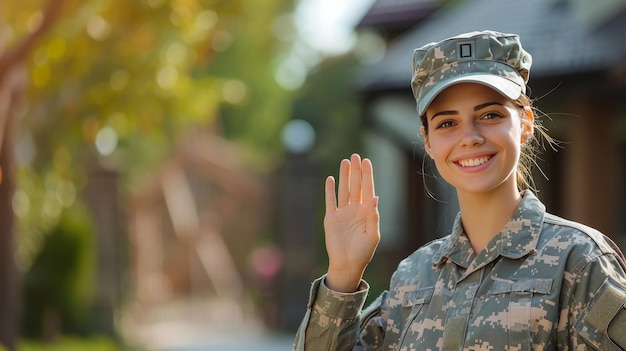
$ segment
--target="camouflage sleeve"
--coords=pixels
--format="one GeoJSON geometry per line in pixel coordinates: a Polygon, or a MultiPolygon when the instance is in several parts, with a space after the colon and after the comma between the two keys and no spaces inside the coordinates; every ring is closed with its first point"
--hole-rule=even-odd
{"type": "Polygon", "coordinates": [[[559,330],[562,336],[559,349],[580,350],[626,350],[626,274],[618,256],[611,254],[605,254],[587,261],[583,259],[580,264],[585,266],[581,272],[572,278],[570,287],[571,295],[566,298],[565,303],[570,302],[564,308],[567,318],[560,324],[564,327],[559,330]]]}
{"type": "Polygon", "coordinates": [[[315,350],[354,350],[357,343],[359,328],[359,316],[369,290],[368,284],[363,280],[358,291],[354,293],[341,293],[330,290],[324,284],[324,276],[313,282],[306,314],[298,330],[293,348],[294,351],[315,350]]]}

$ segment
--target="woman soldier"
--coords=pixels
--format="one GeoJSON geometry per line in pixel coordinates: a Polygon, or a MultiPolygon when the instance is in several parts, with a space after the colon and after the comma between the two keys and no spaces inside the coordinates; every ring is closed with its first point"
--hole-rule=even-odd
{"type": "Polygon", "coordinates": [[[432,158],[441,176],[456,189],[460,210],[449,235],[425,245],[400,263],[391,279],[389,290],[384,292],[365,311],[361,310],[369,288],[362,277],[380,239],[378,201],[374,188],[372,163],[356,154],[341,162],[337,195],[333,178],[328,176],[325,186],[326,212],[324,220],[326,247],[329,257],[328,273],[313,282],[307,312],[296,336],[294,350],[622,350],[626,349],[626,280],[624,256],[612,241],[596,230],[548,213],[531,189],[527,161],[532,161],[530,143],[538,129],[529,98],[525,94],[532,57],[522,48],[517,35],[485,31],[468,33],[424,46],[414,51],[412,86],[417,106],[426,153],[432,158]]]}

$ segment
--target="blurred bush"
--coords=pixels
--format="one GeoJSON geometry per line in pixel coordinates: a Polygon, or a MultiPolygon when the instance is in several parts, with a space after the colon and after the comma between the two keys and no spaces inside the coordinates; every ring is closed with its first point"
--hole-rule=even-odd
{"type": "Polygon", "coordinates": [[[91,306],[95,275],[95,252],[93,236],[94,229],[86,209],[77,204],[64,210],[58,223],[45,237],[42,249],[24,276],[23,281],[22,314],[22,329],[24,337],[48,340],[54,340],[60,333],[71,333],[86,334],[90,332],[91,306]]]}

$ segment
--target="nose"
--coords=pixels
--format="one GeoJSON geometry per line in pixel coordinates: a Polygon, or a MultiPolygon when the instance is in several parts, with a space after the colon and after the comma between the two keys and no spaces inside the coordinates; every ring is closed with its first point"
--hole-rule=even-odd
{"type": "Polygon", "coordinates": [[[473,123],[467,123],[463,125],[460,143],[462,147],[471,147],[483,144],[485,140],[480,131],[473,123]]]}

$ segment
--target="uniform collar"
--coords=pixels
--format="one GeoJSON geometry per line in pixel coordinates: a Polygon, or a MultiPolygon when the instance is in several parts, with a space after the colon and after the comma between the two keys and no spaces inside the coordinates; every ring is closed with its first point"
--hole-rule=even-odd
{"type": "Polygon", "coordinates": [[[518,259],[534,252],[537,245],[543,223],[545,212],[545,207],[532,191],[526,190],[520,203],[513,216],[500,232],[490,241],[485,249],[476,256],[471,247],[469,240],[464,233],[460,213],[456,217],[451,234],[445,238],[443,243],[433,256],[433,265],[440,265],[446,258],[467,269],[471,265],[476,266],[472,271],[487,264],[500,256],[514,259],[518,259]]]}

